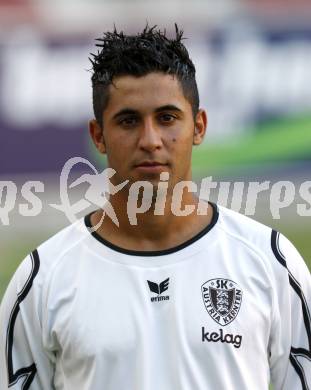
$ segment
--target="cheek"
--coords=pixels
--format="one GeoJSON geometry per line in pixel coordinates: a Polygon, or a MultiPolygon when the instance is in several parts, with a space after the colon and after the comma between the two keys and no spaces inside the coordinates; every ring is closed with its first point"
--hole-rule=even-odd
{"type": "Polygon", "coordinates": [[[185,127],[179,127],[175,129],[172,129],[172,130],[168,136],[167,142],[168,141],[173,144],[178,145],[188,145],[186,144],[192,145],[193,137],[193,132],[189,131],[190,125],[187,129],[186,125],[185,127]]]}
{"type": "Polygon", "coordinates": [[[167,146],[168,150],[175,162],[178,161],[178,166],[180,167],[184,166],[189,165],[191,161],[192,149],[192,139],[183,137],[181,138],[177,136],[172,136],[168,145],[167,146]]]}
{"type": "Polygon", "coordinates": [[[128,149],[130,144],[129,137],[124,136],[120,136],[116,137],[115,136],[111,136],[106,142],[107,148],[113,156],[119,158],[120,156],[120,152],[128,149]]]}

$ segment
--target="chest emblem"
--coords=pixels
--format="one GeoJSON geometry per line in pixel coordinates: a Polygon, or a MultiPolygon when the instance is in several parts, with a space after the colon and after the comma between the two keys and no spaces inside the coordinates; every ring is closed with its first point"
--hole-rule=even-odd
{"type": "Polygon", "coordinates": [[[237,316],[241,306],[242,298],[242,291],[234,281],[227,279],[219,278],[215,278],[204,283],[201,288],[203,300],[206,310],[213,320],[217,322],[220,326],[225,326],[232,322],[237,316]]]}

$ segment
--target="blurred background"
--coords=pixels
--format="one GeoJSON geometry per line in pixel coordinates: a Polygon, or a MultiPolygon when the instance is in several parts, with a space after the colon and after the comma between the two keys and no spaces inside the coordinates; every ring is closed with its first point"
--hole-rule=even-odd
{"type": "MultiPolygon", "coordinates": [[[[94,39],[101,36],[102,32],[113,28],[113,24],[129,33],[141,31],[147,21],[173,33],[176,21],[185,32],[186,43],[196,67],[202,107],[208,109],[209,125],[205,143],[193,151],[194,177],[199,182],[202,177],[212,176],[213,180],[228,183],[228,198],[214,191],[212,199],[245,214],[248,182],[266,183],[269,188],[280,181],[285,183],[279,199],[285,205],[277,216],[271,210],[270,191],[262,191],[258,196],[255,212],[252,217],[281,231],[291,239],[310,266],[311,262],[311,71],[311,6],[309,1],[253,0],[203,0],[155,1],[43,0],[0,0],[0,300],[10,278],[21,260],[40,243],[69,223],[64,213],[50,206],[51,203],[60,203],[59,180],[61,169],[69,158],[77,156],[88,159],[101,171],[105,165],[97,155],[89,140],[87,122],[92,116],[89,52],[94,52],[94,39]],[[234,182],[246,182],[242,204],[237,205],[232,196],[234,182]],[[42,185],[34,184],[32,188],[28,181],[41,181],[42,185]]],[[[72,191],[72,202],[83,196],[87,187],[82,185],[72,191]]],[[[81,165],[76,170],[91,173],[90,168],[81,165]]],[[[82,215],[90,210],[84,209],[82,215]]]]}

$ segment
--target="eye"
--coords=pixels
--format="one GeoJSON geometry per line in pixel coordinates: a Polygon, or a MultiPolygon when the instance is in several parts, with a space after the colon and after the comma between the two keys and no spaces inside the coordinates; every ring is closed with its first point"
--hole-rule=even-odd
{"type": "Polygon", "coordinates": [[[160,116],[160,120],[165,123],[170,123],[177,119],[174,115],[166,113],[165,114],[161,114],[160,116]]]}
{"type": "Polygon", "coordinates": [[[132,116],[128,117],[121,119],[118,123],[122,126],[126,127],[130,127],[136,125],[136,124],[138,121],[136,117],[132,116]]]}

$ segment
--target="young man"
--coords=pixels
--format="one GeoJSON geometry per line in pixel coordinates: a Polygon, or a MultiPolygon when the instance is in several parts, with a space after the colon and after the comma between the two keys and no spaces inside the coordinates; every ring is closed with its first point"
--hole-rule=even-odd
{"type": "Polygon", "coordinates": [[[108,166],[116,171],[110,181],[116,186],[129,181],[109,199],[119,221],[118,226],[99,210],[65,229],[43,244],[23,261],[11,281],[1,306],[0,389],[47,390],[51,389],[134,390],[204,390],[208,389],[237,390],[268,390],[270,380],[276,390],[310,389],[311,385],[310,273],[293,245],[282,235],[250,219],[211,203],[202,213],[202,204],[191,191],[184,191],[179,210],[189,210],[181,217],[176,211],[174,191],[182,181],[191,181],[191,160],[192,146],[202,143],[207,124],[206,112],[200,109],[194,67],[182,42],[182,34],[177,30],[175,39],[169,39],[162,32],[146,27],[142,34],[127,36],[116,31],[105,34],[100,41],[100,51],[93,59],[93,98],[95,117],[90,123],[90,134],[99,152],[107,155],[108,166]],[[137,216],[137,224],[132,224],[128,216],[130,189],[142,180],[151,184],[151,208],[137,216]],[[166,190],[160,185],[166,177],[166,190]]]}

